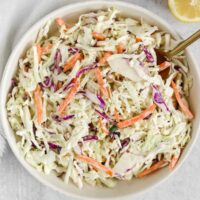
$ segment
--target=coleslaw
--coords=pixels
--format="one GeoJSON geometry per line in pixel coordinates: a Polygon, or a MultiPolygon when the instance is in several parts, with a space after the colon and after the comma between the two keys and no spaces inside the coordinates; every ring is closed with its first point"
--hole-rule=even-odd
{"type": "Polygon", "coordinates": [[[129,180],[134,177],[141,178],[167,165],[169,170],[173,170],[180,156],[183,149],[190,139],[191,135],[191,121],[194,116],[190,110],[187,99],[192,83],[192,79],[189,74],[189,67],[184,53],[174,56],[172,60],[161,63],[157,63],[155,48],[161,48],[167,51],[173,48],[178,43],[169,34],[164,32],[154,25],[150,25],[145,22],[121,16],[119,10],[111,8],[81,15],[76,24],[68,24],[60,17],[50,21],[39,31],[36,41],[27,51],[24,57],[19,60],[19,66],[16,74],[13,78],[11,88],[6,106],[10,124],[16,135],[17,144],[21,153],[27,162],[37,170],[46,174],[52,173],[67,184],[70,180],[81,189],[84,182],[94,186],[102,185],[113,188],[119,180],[129,180]],[[57,29],[52,35],[52,30],[56,23],[57,29]]]}

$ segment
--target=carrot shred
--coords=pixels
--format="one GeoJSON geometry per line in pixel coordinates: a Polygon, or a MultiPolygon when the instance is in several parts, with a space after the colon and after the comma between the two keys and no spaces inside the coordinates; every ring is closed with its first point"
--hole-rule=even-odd
{"type": "Polygon", "coordinates": [[[52,44],[49,43],[47,47],[41,47],[40,45],[36,45],[38,57],[38,62],[42,61],[41,60],[42,54],[48,52],[48,49],[49,51],[52,47],[52,44]]]}
{"type": "Polygon", "coordinates": [[[100,127],[103,132],[104,133],[106,134],[104,135],[109,135],[109,131],[108,130],[104,124],[101,118],[99,118],[99,121],[100,127]]]}
{"type": "Polygon", "coordinates": [[[147,175],[148,175],[153,172],[157,170],[163,166],[166,162],[163,160],[162,160],[158,162],[153,165],[148,169],[145,170],[137,175],[138,178],[141,178],[147,175]]]}
{"type": "Polygon", "coordinates": [[[105,65],[107,63],[107,59],[112,55],[112,52],[105,52],[102,57],[99,61],[99,65],[105,65]]]}
{"type": "Polygon", "coordinates": [[[64,26],[64,31],[67,31],[70,27],[70,26],[66,24],[64,20],[60,17],[57,17],[55,20],[57,25],[60,26],[64,26]]]}
{"type": "Polygon", "coordinates": [[[107,87],[108,95],[109,98],[111,95],[111,88],[109,87],[107,87]]]}
{"type": "Polygon", "coordinates": [[[45,53],[49,51],[53,46],[51,43],[48,43],[46,47],[42,47],[42,51],[45,53]]]}
{"type": "Polygon", "coordinates": [[[178,157],[174,156],[171,161],[168,167],[169,171],[172,171],[176,165],[179,159],[179,155],[178,157]]]}
{"type": "Polygon", "coordinates": [[[102,94],[106,97],[104,98],[109,98],[109,96],[107,88],[105,86],[103,78],[101,72],[99,68],[95,68],[94,70],[96,78],[97,78],[97,81],[100,87],[102,94]]]}
{"type": "Polygon", "coordinates": [[[106,38],[103,34],[96,32],[92,32],[92,35],[94,39],[101,41],[106,39],[106,38]]]}
{"type": "Polygon", "coordinates": [[[171,63],[167,61],[165,61],[159,65],[159,71],[162,71],[166,69],[171,66],[171,63]]]}
{"type": "Polygon", "coordinates": [[[82,54],[78,52],[79,53],[74,54],[70,59],[69,57],[69,61],[68,59],[66,63],[65,64],[63,72],[64,71],[65,72],[72,68],[74,66],[78,60],[82,60],[83,59],[83,55],[82,54]]]}
{"type": "Polygon", "coordinates": [[[72,100],[78,90],[79,86],[80,86],[80,82],[76,79],[74,83],[74,85],[64,99],[60,104],[58,108],[58,111],[61,115],[62,113],[66,108],[68,105],[72,100]]]}
{"type": "Polygon", "coordinates": [[[41,59],[43,52],[42,47],[39,45],[36,46],[37,50],[38,58],[38,62],[42,61],[41,60],[41,59]]]}
{"type": "Polygon", "coordinates": [[[94,167],[95,169],[100,170],[105,172],[110,176],[114,175],[113,174],[112,170],[107,167],[103,165],[99,162],[94,159],[84,155],[77,155],[75,158],[80,161],[86,162],[87,163],[94,167]]]}
{"type": "Polygon", "coordinates": [[[58,90],[63,86],[63,82],[62,81],[58,81],[57,85],[56,86],[56,90],[58,90]]]}
{"type": "Polygon", "coordinates": [[[34,98],[36,106],[36,109],[37,121],[40,125],[41,124],[43,119],[43,106],[42,99],[40,95],[41,89],[40,85],[38,84],[34,92],[34,98]]]}
{"type": "Polygon", "coordinates": [[[125,47],[123,43],[119,43],[116,47],[117,53],[123,53],[125,49],[125,47]]]}
{"type": "Polygon", "coordinates": [[[132,125],[137,122],[142,120],[147,117],[154,112],[154,111],[156,107],[155,103],[154,105],[153,103],[150,107],[145,110],[140,114],[136,116],[131,118],[132,119],[125,120],[118,123],[118,127],[120,128],[124,128],[132,125]]]}
{"type": "Polygon", "coordinates": [[[60,26],[65,25],[65,21],[60,17],[57,17],[55,20],[58,26],[59,25],[60,26]]]}
{"type": "Polygon", "coordinates": [[[190,119],[192,119],[194,116],[187,106],[184,104],[182,98],[181,100],[181,96],[179,92],[175,83],[174,82],[173,80],[171,83],[171,84],[174,91],[175,96],[178,103],[180,107],[186,116],[190,119]]]}
{"type": "Polygon", "coordinates": [[[120,116],[118,111],[115,107],[114,114],[115,119],[118,123],[120,120],[120,116]]]}
{"type": "Polygon", "coordinates": [[[142,39],[137,37],[136,38],[135,37],[136,43],[141,42],[142,42],[142,39]]]}

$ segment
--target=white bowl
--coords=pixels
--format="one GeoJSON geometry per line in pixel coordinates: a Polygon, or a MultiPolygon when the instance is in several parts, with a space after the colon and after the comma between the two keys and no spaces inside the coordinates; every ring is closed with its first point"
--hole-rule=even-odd
{"type": "MultiPolygon", "coordinates": [[[[92,187],[86,184],[82,190],[77,189],[72,183],[67,185],[65,184],[57,178],[51,175],[45,175],[38,172],[28,164],[20,154],[16,143],[15,136],[9,124],[5,107],[8,93],[11,85],[11,80],[15,73],[17,68],[19,58],[23,56],[26,49],[32,44],[36,37],[39,29],[50,19],[60,16],[71,21],[75,21],[80,14],[95,10],[108,8],[113,6],[121,10],[123,15],[138,19],[142,18],[149,23],[157,25],[161,29],[173,35],[175,38],[180,39],[180,38],[173,28],[158,16],[145,9],[129,3],[113,1],[114,2],[106,1],[91,1],[89,2],[85,2],[68,5],[51,13],[32,26],[26,34],[25,34],[11,54],[6,66],[4,72],[1,84],[0,95],[1,98],[0,105],[1,122],[9,144],[15,155],[28,172],[40,181],[54,189],[67,195],[87,199],[109,199],[120,198],[130,196],[132,197],[137,194],[145,191],[151,188],[161,182],[174,173],[175,172],[170,172],[165,168],[157,172],[142,179],[136,179],[126,182],[120,182],[115,188],[111,189],[100,187],[92,187]]],[[[190,104],[192,109],[195,114],[195,118],[193,121],[192,137],[189,143],[186,147],[174,171],[176,171],[180,166],[189,153],[197,138],[199,131],[200,108],[199,104],[200,94],[198,91],[200,87],[200,75],[198,66],[195,60],[192,56],[191,52],[186,51],[191,73],[193,77],[193,86],[190,92],[190,104]]]]}

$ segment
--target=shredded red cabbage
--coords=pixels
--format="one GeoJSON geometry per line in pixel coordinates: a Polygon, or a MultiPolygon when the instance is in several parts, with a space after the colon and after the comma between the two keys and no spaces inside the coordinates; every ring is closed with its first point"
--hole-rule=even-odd
{"type": "Polygon", "coordinates": [[[95,135],[87,135],[83,137],[82,136],[83,141],[89,141],[96,140],[94,141],[98,140],[98,137],[95,135]]]}
{"type": "Polygon", "coordinates": [[[62,59],[62,57],[60,49],[58,49],[57,48],[56,53],[54,57],[54,63],[53,70],[57,70],[57,72],[59,75],[62,71],[62,69],[59,65],[62,59]]]}
{"type": "Polygon", "coordinates": [[[73,79],[63,87],[63,91],[66,91],[73,86],[74,82],[74,79],[73,79]]]}
{"type": "Polygon", "coordinates": [[[49,142],[48,143],[49,147],[52,149],[57,149],[55,148],[59,147],[59,145],[49,142]]]}
{"type": "Polygon", "coordinates": [[[54,120],[57,122],[61,122],[63,120],[57,115],[53,115],[52,118],[54,120]]]}
{"type": "Polygon", "coordinates": [[[100,107],[103,109],[105,109],[106,104],[105,103],[105,102],[101,96],[97,94],[97,97],[100,103],[100,107]]]}
{"type": "Polygon", "coordinates": [[[81,51],[79,50],[81,49],[79,49],[75,47],[70,47],[68,50],[70,54],[74,55],[75,54],[81,51]]]}
{"type": "Polygon", "coordinates": [[[155,85],[152,85],[153,91],[153,100],[162,110],[170,112],[170,111],[164,100],[164,97],[163,99],[162,95],[158,89],[159,88],[155,85]]]}
{"type": "Polygon", "coordinates": [[[60,153],[61,149],[61,146],[58,145],[50,142],[48,142],[49,148],[52,150],[58,152],[56,153],[60,153]]]}
{"type": "Polygon", "coordinates": [[[96,62],[92,64],[84,67],[77,72],[76,77],[78,78],[79,77],[84,73],[93,69],[97,67],[97,63],[96,62]]]}
{"type": "Polygon", "coordinates": [[[82,95],[87,97],[90,101],[100,106],[101,109],[105,109],[105,104],[106,106],[105,102],[101,96],[97,94],[97,95],[94,94],[87,90],[85,91],[81,90],[83,91],[76,92],[79,94],[83,94],[82,95]]]}
{"type": "Polygon", "coordinates": [[[50,77],[46,76],[43,82],[43,83],[40,84],[42,88],[50,88],[55,92],[57,90],[57,86],[54,82],[50,77]]]}
{"type": "Polygon", "coordinates": [[[126,147],[130,142],[130,138],[124,138],[126,139],[121,140],[121,144],[122,148],[126,147]]]}
{"type": "Polygon", "coordinates": [[[75,116],[73,115],[67,115],[61,118],[64,120],[68,120],[73,118],[75,116]]]}
{"type": "Polygon", "coordinates": [[[61,63],[62,57],[60,49],[57,49],[56,52],[54,59],[54,63],[55,65],[59,65],[60,61],[61,63]]]}
{"type": "Polygon", "coordinates": [[[143,46],[144,47],[142,47],[144,52],[146,56],[148,61],[150,62],[154,62],[154,59],[152,55],[147,49],[147,48],[143,46]]]}
{"type": "Polygon", "coordinates": [[[60,122],[66,120],[72,119],[74,116],[75,115],[67,115],[63,117],[61,117],[57,115],[53,115],[52,118],[54,120],[58,122],[60,122]]]}
{"type": "Polygon", "coordinates": [[[111,121],[111,119],[107,116],[105,112],[100,112],[99,110],[95,109],[95,110],[99,116],[106,120],[107,121],[111,121]]]}
{"type": "Polygon", "coordinates": [[[154,95],[154,101],[159,104],[162,103],[164,103],[164,101],[161,95],[159,94],[161,93],[156,92],[154,95]]]}
{"type": "Polygon", "coordinates": [[[46,87],[50,87],[51,83],[51,81],[50,77],[46,76],[44,82],[43,82],[46,87]]]}
{"type": "Polygon", "coordinates": [[[79,91],[78,94],[81,94],[86,97],[92,102],[98,105],[103,109],[105,108],[105,104],[104,106],[105,103],[104,100],[102,103],[100,100],[97,95],[96,96],[93,92],[92,94],[90,91],[87,90],[85,91],[81,90],[83,91],[79,91]]]}
{"type": "Polygon", "coordinates": [[[42,84],[42,87],[47,88],[51,87],[52,83],[52,81],[50,77],[46,76],[42,84]]]}
{"type": "Polygon", "coordinates": [[[53,81],[52,79],[51,84],[51,88],[52,88],[55,93],[57,89],[57,86],[53,81]]]}

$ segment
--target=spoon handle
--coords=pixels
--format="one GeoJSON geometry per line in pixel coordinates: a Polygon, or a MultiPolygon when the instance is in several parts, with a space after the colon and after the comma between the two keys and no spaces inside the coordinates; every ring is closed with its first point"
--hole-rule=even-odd
{"type": "Polygon", "coordinates": [[[168,52],[166,52],[168,58],[172,58],[173,56],[178,54],[178,53],[182,51],[188,46],[200,38],[200,30],[197,31],[192,35],[178,44],[176,47],[168,52]]]}

